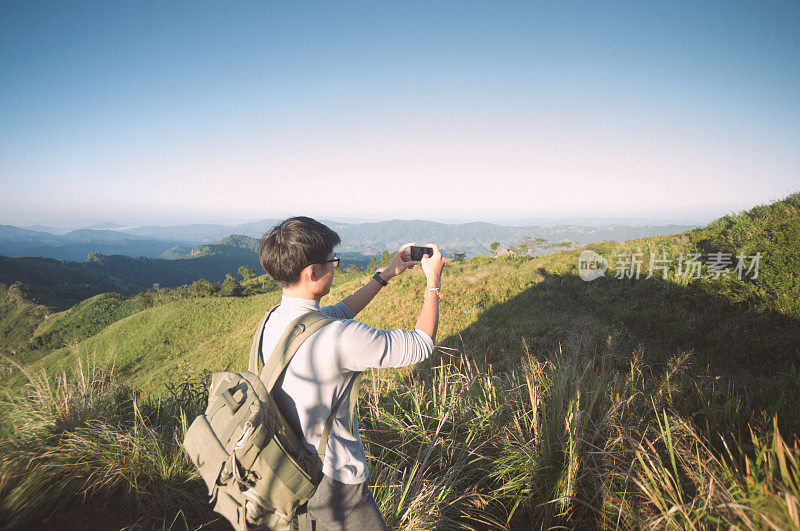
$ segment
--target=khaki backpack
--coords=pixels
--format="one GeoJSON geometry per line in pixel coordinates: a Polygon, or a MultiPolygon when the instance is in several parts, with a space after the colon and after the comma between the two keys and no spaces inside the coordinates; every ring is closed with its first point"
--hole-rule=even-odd
{"type": "MultiPolygon", "coordinates": [[[[301,524],[305,519],[305,504],[313,495],[322,478],[322,464],[331,427],[339,406],[348,393],[344,393],[337,401],[326,421],[317,453],[309,452],[279,410],[270,393],[301,344],[313,333],[334,320],[315,311],[299,316],[287,328],[258,377],[258,371],[264,326],[276,305],[260,322],[251,347],[248,371],[238,373],[218,372],[213,374],[209,394],[209,402],[206,411],[195,419],[187,431],[183,445],[207,485],[213,510],[226,518],[238,530],[266,529],[292,530],[295,514],[300,515],[301,524]]],[[[352,427],[361,374],[357,372],[350,387],[350,423],[352,427]]]]}

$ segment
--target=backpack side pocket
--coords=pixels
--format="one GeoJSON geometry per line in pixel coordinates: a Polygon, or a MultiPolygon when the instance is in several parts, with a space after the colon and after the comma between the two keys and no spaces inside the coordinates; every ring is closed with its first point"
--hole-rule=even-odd
{"type": "Polygon", "coordinates": [[[218,483],[218,479],[225,463],[229,456],[224,447],[218,439],[207,420],[205,415],[201,414],[196,418],[187,431],[183,444],[191,460],[198,469],[209,490],[209,495],[213,495],[218,483]]]}

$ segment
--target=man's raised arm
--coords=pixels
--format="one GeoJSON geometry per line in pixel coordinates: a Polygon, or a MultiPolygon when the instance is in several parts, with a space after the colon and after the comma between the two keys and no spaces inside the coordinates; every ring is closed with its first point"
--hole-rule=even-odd
{"type": "Polygon", "coordinates": [[[426,332],[431,338],[435,342],[438,325],[439,311],[438,311],[441,282],[441,274],[443,266],[443,259],[439,247],[435,244],[430,243],[427,245],[433,249],[433,256],[424,255],[421,261],[421,265],[425,273],[427,282],[426,286],[426,290],[423,297],[424,301],[423,306],[416,323],[415,328],[426,332]]]}
{"type": "MultiPolygon", "coordinates": [[[[358,314],[376,295],[383,285],[373,278],[369,282],[347,297],[343,301],[354,314],[358,314]]],[[[411,260],[410,253],[406,250],[415,243],[413,242],[404,245],[396,252],[388,266],[379,274],[382,279],[386,281],[400,274],[407,269],[411,269],[418,263],[411,260]]]]}

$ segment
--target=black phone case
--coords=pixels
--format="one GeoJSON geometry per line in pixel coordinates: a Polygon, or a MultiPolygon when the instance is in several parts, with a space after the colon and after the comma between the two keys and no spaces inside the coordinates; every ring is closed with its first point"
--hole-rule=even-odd
{"type": "Polygon", "coordinates": [[[421,261],[422,257],[426,254],[432,257],[433,253],[433,249],[429,247],[412,246],[410,249],[411,253],[411,260],[416,261],[421,261]]]}

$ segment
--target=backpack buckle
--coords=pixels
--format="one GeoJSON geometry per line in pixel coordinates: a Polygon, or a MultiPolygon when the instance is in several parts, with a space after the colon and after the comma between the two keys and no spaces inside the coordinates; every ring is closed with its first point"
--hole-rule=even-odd
{"type": "Polygon", "coordinates": [[[240,407],[244,401],[240,402],[236,400],[231,392],[232,388],[228,388],[220,391],[219,395],[225,402],[231,410],[232,414],[237,412],[240,407]]]}

